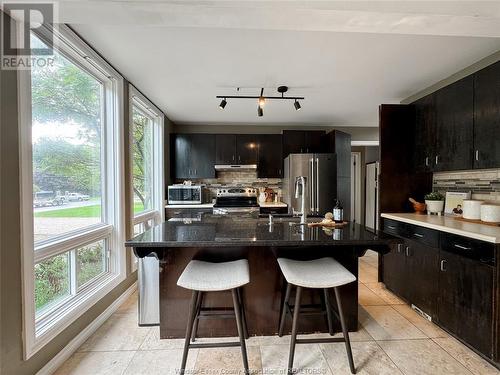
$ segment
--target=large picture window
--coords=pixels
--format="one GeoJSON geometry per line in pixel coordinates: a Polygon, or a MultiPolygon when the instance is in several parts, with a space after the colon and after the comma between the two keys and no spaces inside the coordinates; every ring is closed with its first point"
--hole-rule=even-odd
{"type": "Polygon", "coordinates": [[[22,104],[22,164],[24,264],[26,355],[30,356],[125,278],[123,219],[123,127],[120,123],[123,85],[121,77],[93,51],[68,29],[63,26],[59,31],[44,29],[36,34],[31,32],[31,48],[43,48],[48,34],[53,33],[55,41],[53,64],[41,66],[34,64],[30,71],[22,72],[20,80],[21,98],[30,98],[22,104]]]}

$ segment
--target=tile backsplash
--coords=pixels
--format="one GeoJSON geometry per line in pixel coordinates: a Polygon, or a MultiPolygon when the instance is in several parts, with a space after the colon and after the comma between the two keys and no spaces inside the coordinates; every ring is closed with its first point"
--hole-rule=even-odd
{"type": "Polygon", "coordinates": [[[487,170],[478,170],[447,172],[438,172],[433,174],[433,190],[443,192],[449,191],[464,192],[472,192],[472,199],[477,199],[496,203],[500,203],[500,169],[489,169],[487,170]]]}
{"type": "MultiPolygon", "coordinates": [[[[258,178],[256,169],[249,171],[216,171],[216,178],[212,179],[194,179],[192,183],[201,184],[206,184],[211,193],[211,197],[215,197],[216,189],[223,186],[225,187],[229,186],[234,187],[253,187],[257,188],[266,187],[272,188],[276,192],[282,189],[282,179],[274,178],[258,178]]],[[[175,181],[179,183],[183,181],[175,181]]]]}

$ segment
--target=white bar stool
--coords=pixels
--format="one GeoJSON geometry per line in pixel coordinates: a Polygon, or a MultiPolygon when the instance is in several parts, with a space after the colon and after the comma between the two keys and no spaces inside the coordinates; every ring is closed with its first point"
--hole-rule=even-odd
{"type": "Polygon", "coordinates": [[[242,354],[245,373],[249,374],[248,363],[245,340],[247,336],[246,329],[246,324],[243,311],[239,289],[250,281],[248,260],[243,259],[234,261],[215,263],[198,260],[194,260],[190,261],[179,278],[177,284],[182,287],[193,291],[191,300],[185,339],[183,355],[180,370],[180,375],[184,374],[189,350],[191,348],[227,347],[240,346],[242,354]],[[199,344],[189,342],[195,338],[202,300],[202,294],[206,292],[226,291],[231,289],[235,317],[239,336],[239,342],[209,343],[199,344]]]}
{"type": "Polygon", "coordinates": [[[287,286],[280,319],[280,326],[279,333],[282,335],[286,314],[288,310],[293,314],[291,340],[288,367],[288,374],[292,373],[295,348],[296,344],[309,343],[345,342],[351,373],[356,374],[349,338],[347,327],[344,317],[340,296],[338,288],[343,285],[356,281],[356,277],[338,262],[332,258],[326,257],[320,259],[305,261],[282,258],[278,258],[278,262],[281,270],[287,282],[287,286]],[[334,288],[338,311],[338,317],[340,321],[344,337],[338,338],[312,339],[296,339],[299,313],[300,313],[301,293],[303,288],[323,289],[327,307],[327,313],[329,324],[331,324],[331,313],[334,312],[327,297],[329,288],[334,288]],[[290,297],[292,285],[296,287],[295,305],[291,309],[288,302],[290,297]]]}

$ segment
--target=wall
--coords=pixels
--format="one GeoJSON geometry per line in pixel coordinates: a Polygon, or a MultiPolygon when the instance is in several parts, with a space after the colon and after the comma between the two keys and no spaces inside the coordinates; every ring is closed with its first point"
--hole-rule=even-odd
{"type": "Polygon", "coordinates": [[[468,76],[500,60],[500,51],[486,57],[475,63],[430,86],[420,91],[401,101],[401,104],[409,104],[450,84],[468,76]]]}
{"type": "Polygon", "coordinates": [[[378,141],[379,138],[378,127],[357,127],[309,126],[305,125],[301,126],[297,126],[271,125],[267,126],[253,125],[249,126],[233,125],[193,125],[183,124],[181,125],[174,125],[173,130],[174,133],[210,133],[253,134],[280,134],[285,129],[327,130],[325,131],[339,130],[351,134],[351,141],[364,142],[369,142],[378,141]]]}
{"type": "Polygon", "coordinates": [[[472,198],[500,204],[500,169],[491,169],[487,170],[476,170],[452,172],[444,172],[434,173],[433,178],[433,190],[443,192],[449,191],[458,192],[472,192],[472,198]]]}

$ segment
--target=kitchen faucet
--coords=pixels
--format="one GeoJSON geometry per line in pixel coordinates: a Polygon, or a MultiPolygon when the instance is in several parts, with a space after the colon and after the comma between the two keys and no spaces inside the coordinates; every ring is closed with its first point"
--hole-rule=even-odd
{"type": "Polygon", "coordinates": [[[301,217],[300,221],[300,225],[305,225],[306,223],[305,201],[306,185],[306,177],[302,176],[297,176],[295,182],[295,197],[297,200],[300,196],[301,198],[301,211],[300,213],[301,217]]]}

